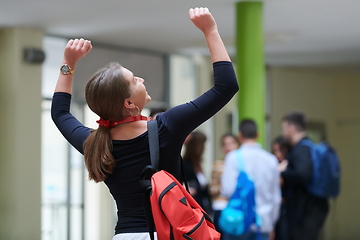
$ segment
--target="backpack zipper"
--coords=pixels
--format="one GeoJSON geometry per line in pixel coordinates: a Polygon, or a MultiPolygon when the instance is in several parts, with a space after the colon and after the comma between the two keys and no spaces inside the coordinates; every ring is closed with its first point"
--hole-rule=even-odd
{"type": "Polygon", "coordinates": [[[173,182],[167,186],[162,192],[159,197],[158,202],[159,206],[162,208],[161,206],[161,202],[165,194],[178,184],[174,183],[176,182],[173,182]]]}
{"type": "MultiPolygon", "coordinates": [[[[158,200],[158,205],[159,205],[161,210],[164,215],[165,219],[166,217],[162,208],[161,202],[166,193],[170,191],[171,189],[177,185],[175,182],[173,182],[167,186],[161,193],[158,200]]],[[[174,240],[173,229],[173,228],[170,223],[170,227],[170,240],[174,240]]],[[[167,218],[168,223],[169,222],[167,218]]]]}
{"type": "Polygon", "coordinates": [[[205,212],[203,212],[205,219],[212,224],[214,224],[213,221],[209,215],[205,212]]]}
{"type": "Polygon", "coordinates": [[[189,240],[194,240],[190,237],[188,236],[190,235],[196,231],[201,225],[204,221],[205,220],[205,216],[203,215],[201,219],[197,225],[187,233],[182,235],[185,236],[183,237],[189,240]]]}
{"type": "Polygon", "coordinates": [[[173,228],[170,224],[170,240],[174,240],[173,229],[173,228]]]}

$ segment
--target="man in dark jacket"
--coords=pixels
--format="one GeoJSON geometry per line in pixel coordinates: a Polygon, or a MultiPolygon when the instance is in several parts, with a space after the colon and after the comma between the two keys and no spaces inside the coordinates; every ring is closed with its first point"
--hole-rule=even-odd
{"type": "Polygon", "coordinates": [[[283,135],[291,145],[292,149],[288,157],[288,164],[286,168],[281,174],[282,181],[289,229],[290,240],[316,240],[325,221],[328,210],[328,203],[327,199],[316,197],[309,193],[306,188],[310,181],[311,181],[313,169],[310,148],[301,144],[301,140],[306,138],[306,119],[304,114],[300,112],[291,112],[283,117],[282,121],[283,135]]]}

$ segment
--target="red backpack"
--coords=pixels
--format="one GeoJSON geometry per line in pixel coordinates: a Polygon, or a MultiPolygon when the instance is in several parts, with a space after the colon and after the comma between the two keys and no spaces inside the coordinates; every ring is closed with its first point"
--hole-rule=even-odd
{"type": "MultiPolygon", "coordinates": [[[[152,165],[144,168],[141,178],[141,183],[146,189],[145,191],[144,202],[149,233],[152,240],[154,239],[154,224],[156,229],[158,240],[220,240],[220,234],[215,229],[212,221],[208,214],[205,212],[184,187],[178,182],[176,178],[166,171],[157,171],[159,160],[158,129],[157,120],[148,121],[149,142],[151,161],[152,165]],[[150,174],[145,177],[150,169],[150,174]],[[149,175],[152,178],[149,180],[149,175]]],[[[183,178],[184,175],[182,170],[183,178]]]]}

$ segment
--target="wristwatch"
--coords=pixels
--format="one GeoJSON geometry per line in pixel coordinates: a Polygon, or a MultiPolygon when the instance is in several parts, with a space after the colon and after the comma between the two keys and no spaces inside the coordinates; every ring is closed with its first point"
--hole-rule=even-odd
{"type": "Polygon", "coordinates": [[[61,73],[63,73],[65,75],[73,75],[75,70],[70,68],[67,64],[63,64],[65,65],[62,65],[60,69],[61,73]]]}

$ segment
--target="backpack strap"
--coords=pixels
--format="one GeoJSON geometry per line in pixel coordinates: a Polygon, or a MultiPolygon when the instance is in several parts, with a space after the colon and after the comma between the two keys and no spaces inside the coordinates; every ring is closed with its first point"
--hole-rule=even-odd
{"type": "Polygon", "coordinates": [[[185,189],[186,189],[188,193],[190,193],[189,186],[187,185],[189,185],[186,178],[184,168],[183,160],[180,155],[181,172],[182,177],[184,185],[185,185],[185,189]]]}
{"type": "Polygon", "coordinates": [[[145,192],[150,185],[151,187],[151,177],[154,173],[158,171],[159,167],[159,148],[158,129],[156,120],[152,120],[154,121],[149,121],[147,122],[148,132],[148,139],[150,155],[150,159],[151,165],[149,165],[145,166],[140,175],[140,183],[143,188],[144,188],[145,192]]]}
{"type": "Polygon", "coordinates": [[[310,139],[305,138],[301,140],[300,139],[300,144],[304,146],[307,146],[311,148],[314,147],[315,143],[310,140],[310,139]]]}
{"type": "Polygon", "coordinates": [[[150,185],[145,191],[144,194],[144,206],[146,219],[148,230],[151,240],[154,240],[154,233],[155,225],[151,208],[150,195],[151,197],[152,189],[150,185]]]}
{"type": "Polygon", "coordinates": [[[146,219],[149,234],[151,240],[154,240],[154,233],[155,225],[151,208],[151,204],[150,197],[152,193],[151,181],[151,177],[154,173],[158,171],[159,167],[159,146],[158,131],[157,120],[147,121],[148,133],[148,139],[151,165],[146,166],[143,170],[140,176],[140,182],[141,186],[145,189],[144,194],[144,199],[143,201],[146,219]]]}
{"type": "Polygon", "coordinates": [[[237,149],[236,151],[237,153],[237,157],[236,157],[238,165],[239,173],[242,171],[245,171],[245,167],[243,159],[243,156],[241,152],[241,149],[237,149]]]}
{"type": "MultiPolygon", "coordinates": [[[[148,132],[148,137],[150,156],[151,166],[149,166],[145,167],[141,175],[143,176],[147,170],[152,170],[151,176],[154,172],[155,172],[159,170],[159,148],[158,129],[157,122],[156,120],[152,120],[147,122],[148,132]]],[[[144,194],[144,205],[148,230],[151,240],[154,240],[154,234],[155,224],[153,218],[153,214],[152,214],[150,198],[152,190],[151,184],[151,180],[147,180],[148,182],[148,186],[145,191],[144,194]]]]}
{"type": "MultiPolygon", "coordinates": [[[[155,225],[152,213],[151,206],[150,198],[152,190],[150,180],[145,180],[146,172],[152,171],[151,175],[159,170],[159,146],[158,127],[157,120],[147,121],[148,132],[148,136],[149,148],[150,154],[151,166],[145,167],[141,174],[141,178],[140,182],[143,187],[147,185],[144,195],[144,205],[148,229],[151,240],[154,240],[154,233],[155,225]]],[[[186,189],[189,193],[189,189],[184,172],[182,160],[180,156],[181,166],[181,172],[183,180],[185,184],[186,189]]]]}
{"type": "MultiPolygon", "coordinates": [[[[149,146],[150,154],[151,164],[154,170],[157,171],[159,170],[159,144],[158,131],[158,127],[156,119],[155,120],[149,121],[147,122],[148,130],[148,134],[149,146]]],[[[181,175],[186,189],[189,193],[189,187],[186,178],[184,170],[183,161],[180,155],[181,175]]]]}
{"type": "Polygon", "coordinates": [[[148,137],[150,154],[151,164],[156,171],[160,170],[159,169],[159,146],[158,131],[158,127],[156,119],[155,120],[149,121],[147,122],[148,130],[148,137]]]}

